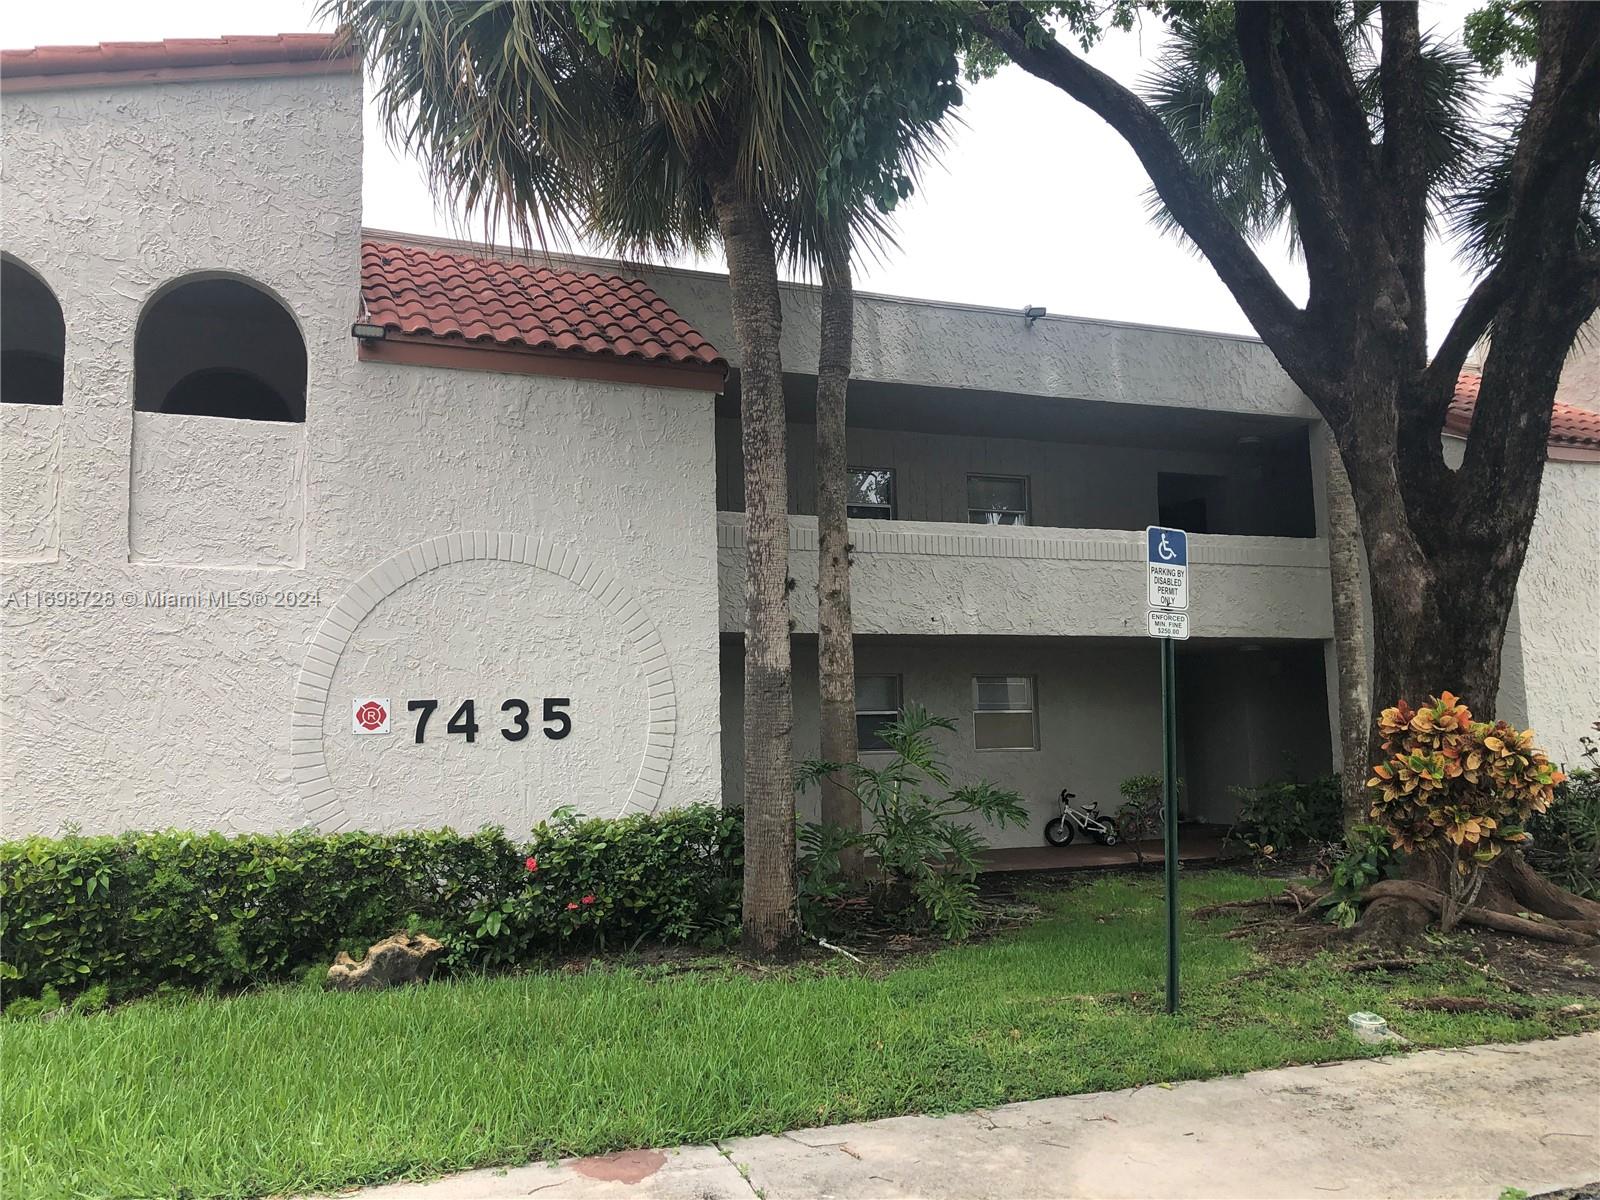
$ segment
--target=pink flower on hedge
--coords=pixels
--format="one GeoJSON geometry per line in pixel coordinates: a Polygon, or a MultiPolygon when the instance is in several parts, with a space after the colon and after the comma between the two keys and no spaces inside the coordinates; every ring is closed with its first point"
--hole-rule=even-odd
{"type": "Polygon", "coordinates": [[[567,911],[577,910],[580,906],[575,902],[570,902],[565,906],[567,911]]]}
{"type": "Polygon", "coordinates": [[[525,868],[528,872],[534,872],[538,870],[538,863],[535,857],[527,857],[524,864],[525,868]]]}
{"type": "Polygon", "coordinates": [[[596,898],[594,895],[590,894],[582,897],[582,903],[585,905],[591,905],[596,902],[596,898]]]}

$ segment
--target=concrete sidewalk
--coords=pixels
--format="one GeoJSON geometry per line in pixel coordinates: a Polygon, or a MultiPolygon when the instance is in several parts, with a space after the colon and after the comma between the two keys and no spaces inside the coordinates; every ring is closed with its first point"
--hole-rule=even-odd
{"type": "Polygon", "coordinates": [[[662,1151],[644,1151],[454,1176],[431,1183],[392,1185],[361,1193],[360,1200],[490,1200],[537,1195],[543,1200],[810,1200],[827,1197],[843,1200],[1028,1200],[1032,1198],[1318,1198],[1324,1200],[1467,1197],[1495,1200],[1506,1186],[1536,1194],[1600,1181],[1600,1032],[1561,1039],[1259,1072],[1240,1077],[1035,1101],[950,1117],[905,1117],[662,1151]]]}

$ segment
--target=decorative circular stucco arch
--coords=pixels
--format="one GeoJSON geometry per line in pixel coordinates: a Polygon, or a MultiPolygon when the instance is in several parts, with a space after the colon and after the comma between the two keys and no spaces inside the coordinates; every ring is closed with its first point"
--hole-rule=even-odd
{"type": "Polygon", "coordinates": [[[290,732],[291,764],[306,823],[328,831],[348,826],[343,799],[329,774],[323,744],[327,703],[339,659],[362,622],[379,604],[425,573],[453,563],[480,560],[520,563],[563,577],[589,593],[617,618],[645,676],[648,703],[648,728],[642,759],[632,790],[620,808],[652,810],[660,800],[672,756],[676,730],[675,689],[665,647],[651,619],[618,577],[569,548],[542,538],[502,532],[473,531],[434,537],[393,555],[353,583],[327,613],[306,651],[296,686],[290,732]]]}

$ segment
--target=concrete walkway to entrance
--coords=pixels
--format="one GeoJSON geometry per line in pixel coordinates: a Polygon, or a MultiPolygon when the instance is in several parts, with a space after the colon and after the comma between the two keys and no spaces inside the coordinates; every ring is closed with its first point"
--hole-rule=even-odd
{"type": "Polygon", "coordinates": [[[495,1200],[536,1195],[543,1200],[815,1200],[900,1200],[1028,1200],[1032,1198],[1318,1198],[1324,1200],[1496,1198],[1509,1186],[1534,1194],[1600,1181],[1600,1032],[1541,1042],[1431,1052],[1313,1067],[1284,1068],[1224,1079],[1018,1103],[989,1111],[945,1117],[904,1117],[661,1151],[646,1151],[460,1175],[426,1184],[391,1185],[360,1194],[360,1200],[495,1200]]]}

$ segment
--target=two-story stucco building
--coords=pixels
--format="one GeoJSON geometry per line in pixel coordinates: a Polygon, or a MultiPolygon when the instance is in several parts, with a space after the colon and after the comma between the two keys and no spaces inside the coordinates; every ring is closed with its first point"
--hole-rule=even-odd
{"type": "MultiPolygon", "coordinates": [[[[526,825],[563,803],[597,814],[740,798],[743,536],[737,364],[725,281],[712,274],[495,253],[361,226],[361,74],[323,36],[12,51],[0,58],[4,108],[0,415],[4,660],[0,769],[5,833],[174,826],[232,829],[526,825]]],[[[1121,778],[1160,769],[1157,658],[1145,628],[1142,528],[1163,523],[1191,530],[1192,636],[1179,653],[1183,772],[1192,815],[1227,820],[1234,786],[1331,769],[1332,620],[1320,420],[1261,344],[1249,338],[862,295],[851,394],[853,590],[864,754],[879,719],[912,700],[957,720],[946,747],[959,776],[987,776],[1024,794],[1039,820],[994,840],[1029,845],[1061,787],[1114,806],[1121,778]]],[[[1502,714],[1534,724],[1553,753],[1568,757],[1600,707],[1600,424],[1588,365],[1558,418],[1540,516],[1508,648],[1502,714]]],[[[810,446],[818,313],[810,288],[785,287],[797,754],[816,749],[814,473],[810,446]]],[[[1465,388],[1451,428],[1471,419],[1465,388]]]]}

